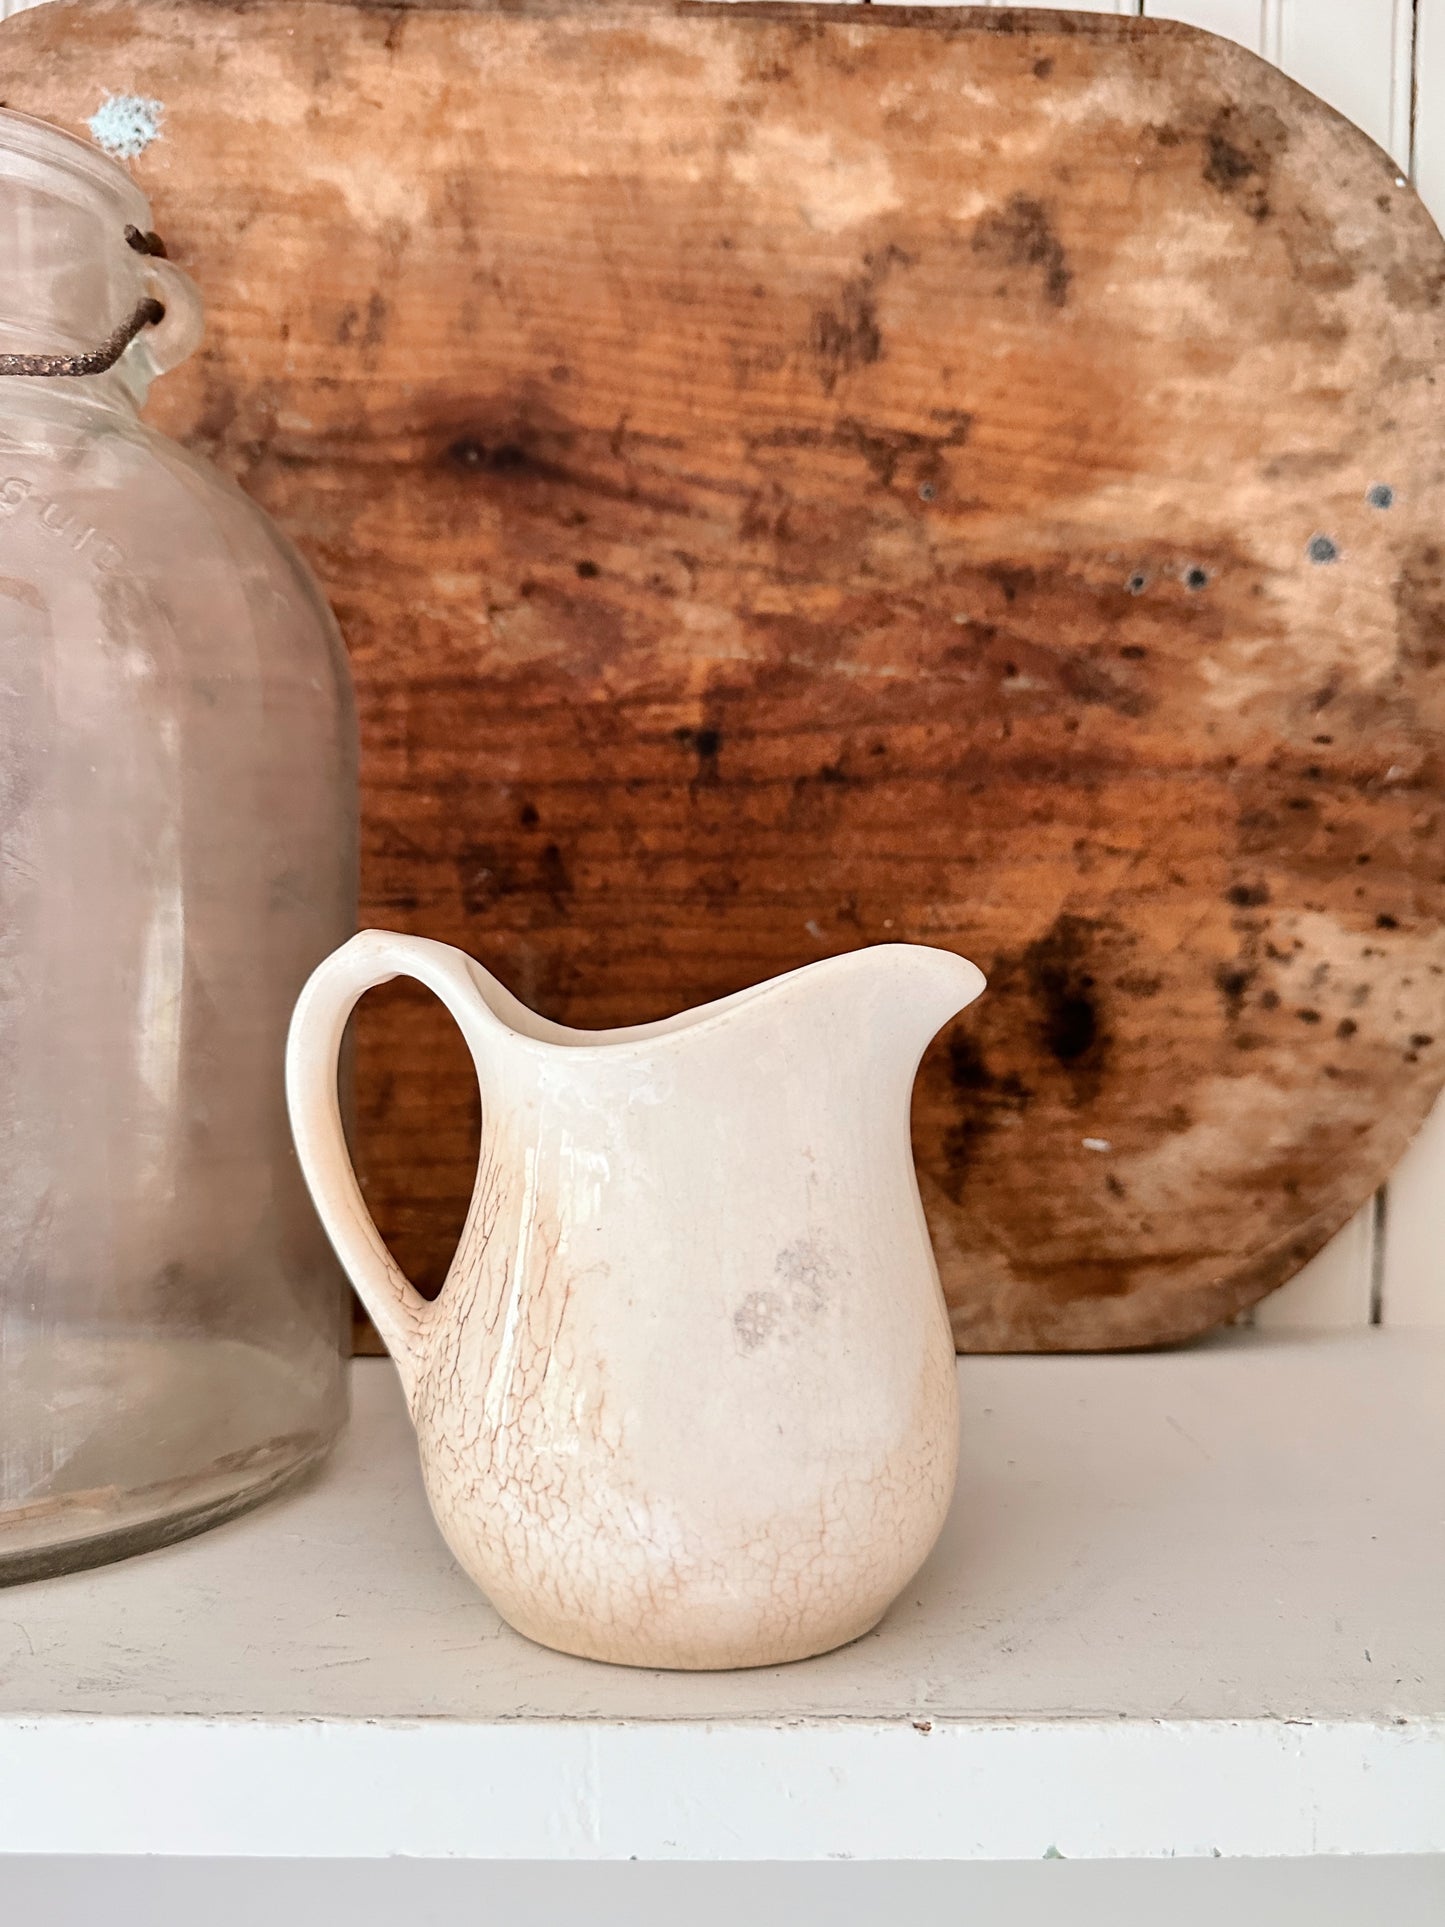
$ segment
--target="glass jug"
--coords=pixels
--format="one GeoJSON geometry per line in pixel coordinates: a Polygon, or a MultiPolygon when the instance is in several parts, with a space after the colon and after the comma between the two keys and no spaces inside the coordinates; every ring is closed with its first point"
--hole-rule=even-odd
{"type": "Polygon", "coordinates": [[[355,928],[356,734],[349,678],[337,629],[304,564],[263,513],[215,471],[137,420],[149,381],[191,352],[201,333],[194,288],[160,256],[145,200],[127,174],[86,144],[34,120],[0,111],[0,846],[0,1583],[101,1561],[182,1536],[236,1512],[295,1477],[326,1449],[343,1418],[343,1287],[300,1180],[284,1112],[283,1053],[289,1009],[312,967],[355,928]]]}

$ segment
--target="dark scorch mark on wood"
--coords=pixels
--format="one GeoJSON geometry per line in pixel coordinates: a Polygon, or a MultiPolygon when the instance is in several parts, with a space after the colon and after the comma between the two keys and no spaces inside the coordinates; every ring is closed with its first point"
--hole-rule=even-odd
{"type": "Polygon", "coordinates": [[[1435,670],[1445,658],[1445,548],[1429,539],[1415,543],[1406,553],[1392,590],[1397,616],[1397,658],[1402,667],[1413,670],[1435,670]]]}
{"type": "Polygon", "coordinates": [[[1038,1009],[1042,1045],[1070,1077],[1076,1102],[1083,1103],[1098,1093],[1111,1040],[1104,1019],[1096,974],[1092,962],[1099,931],[1095,920],[1064,912],[1022,955],[1025,977],[1038,1009]]]}
{"type": "Polygon", "coordinates": [[[955,1035],[948,1042],[945,1058],[949,1083],[958,1100],[959,1120],[944,1131],[942,1185],[949,1196],[958,1203],[977,1151],[1008,1113],[1017,1116],[1027,1110],[1034,1093],[1015,1072],[992,1073],[979,1047],[967,1035],[955,1035]]]}
{"type": "Polygon", "coordinates": [[[1287,150],[1289,135],[1285,123],[1273,109],[1261,103],[1248,107],[1231,103],[1218,110],[1204,135],[1203,179],[1218,192],[1235,200],[1253,220],[1264,221],[1271,212],[1270,191],[1275,161],[1287,150]]]}
{"type": "Polygon", "coordinates": [[[879,252],[863,256],[863,273],[844,282],[835,304],[819,309],[813,317],[809,340],[810,352],[825,393],[832,394],[842,376],[880,361],[886,348],[878,316],[876,297],[879,289],[895,266],[911,265],[912,257],[894,244],[879,252]]]}
{"type": "Polygon", "coordinates": [[[1039,270],[1046,301],[1057,309],[1067,305],[1072,276],[1064,248],[1055,230],[1048,210],[1042,202],[1024,194],[1016,194],[1002,207],[981,217],[972,237],[972,250],[984,261],[1004,267],[1039,270]]]}

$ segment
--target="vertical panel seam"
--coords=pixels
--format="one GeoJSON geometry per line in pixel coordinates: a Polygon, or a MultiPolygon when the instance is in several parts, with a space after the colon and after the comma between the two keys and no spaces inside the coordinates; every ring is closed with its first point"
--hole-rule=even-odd
{"type": "Polygon", "coordinates": [[[1394,0],[1391,16],[1389,138],[1390,153],[1405,174],[1412,174],[1414,159],[1415,121],[1415,60],[1419,15],[1419,0],[1394,0]]]}
{"type": "Polygon", "coordinates": [[[1260,31],[1260,50],[1263,56],[1277,67],[1284,68],[1284,17],[1287,0],[1261,0],[1260,31]]]}
{"type": "Polygon", "coordinates": [[[1410,0],[1408,131],[1408,147],[1405,164],[1412,184],[1417,179],[1420,90],[1420,45],[1422,0],[1410,0]]]}
{"type": "Polygon", "coordinates": [[[1371,1326],[1381,1326],[1385,1321],[1385,1306],[1386,1242],[1388,1234],[1388,1189],[1383,1187],[1375,1194],[1370,1274],[1369,1314],[1368,1321],[1371,1326]]]}
{"type": "MultiPolygon", "coordinates": [[[[1418,161],[1420,82],[1419,59],[1422,0],[1397,0],[1397,4],[1408,4],[1408,89],[1406,111],[1407,125],[1404,130],[1394,129],[1393,150],[1412,183],[1417,181],[1418,161]],[[1402,130],[1405,136],[1402,155],[1399,135],[1402,130]]],[[[1386,1293],[1388,1270],[1388,1243],[1390,1232],[1390,1194],[1388,1182],[1376,1192],[1374,1203],[1374,1231],[1371,1268],[1369,1322],[1372,1327],[1382,1327],[1387,1321],[1386,1293]]],[[[1397,30],[1393,38],[1394,50],[1391,58],[1397,58],[1401,35],[1397,30]]],[[[1399,99],[1399,89],[1392,86],[1392,114],[1399,99]]]]}

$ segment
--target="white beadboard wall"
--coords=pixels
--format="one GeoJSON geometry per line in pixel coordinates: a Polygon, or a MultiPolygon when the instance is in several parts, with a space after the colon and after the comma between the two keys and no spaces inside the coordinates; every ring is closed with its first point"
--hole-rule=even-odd
{"type": "MultiPolygon", "coordinates": [[[[1139,15],[1182,21],[1237,41],[1273,62],[1362,127],[1408,171],[1437,219],[1445,225],[1445,0],[1071,0],[1060,10],[1139,15]]],[[[1396,1171],[1385,1194],[1365,1207],[1308,1267],[1255,1311],[1254,1322],[1274,1327],[1325,1328],[1381,1323],[1403,1326],[1445,1325],[1445,1105],[1442,1101],[1396,1171]]],[[[0,0],[1,18],[38,0],[0,0]]],[[[1016,4],[1016,0],[983,0],[993,6],[1016,4]]]]}

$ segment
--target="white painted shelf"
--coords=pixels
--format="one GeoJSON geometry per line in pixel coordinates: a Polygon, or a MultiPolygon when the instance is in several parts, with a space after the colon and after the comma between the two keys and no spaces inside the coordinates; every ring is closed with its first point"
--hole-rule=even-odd
{"type": "Polygon", "coordinates": [[[929,1566],[876,1633],[846,1651],[793,1668],[714,1676],[642,1674],[565,1659],[515,1637],[455,1568],[430,1523],[396,1381],[386,1361],[357,1362],[354,1420],[331,1464],[310,1488],[194,1541],[113,1568],[0,1592],[0,1852],[585,1859],[1001,1859],[1445,1852],[1445,1334],[1371,1330],[1333,1334],[1236,1333],[1189,1351],[1155,1355],[962,1360],[965,1462],[950,1527],[929,1566]]]}

